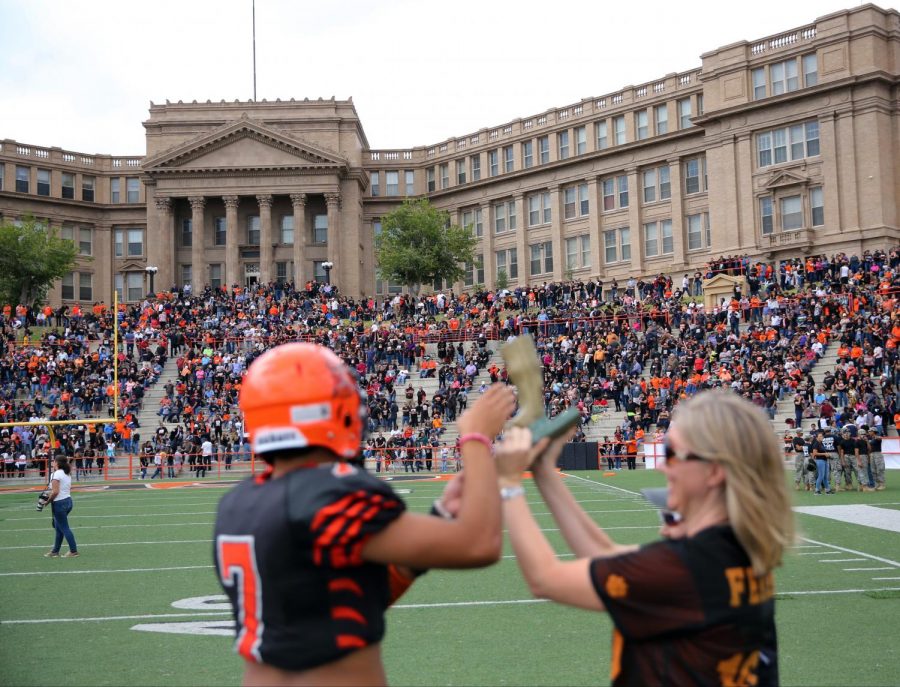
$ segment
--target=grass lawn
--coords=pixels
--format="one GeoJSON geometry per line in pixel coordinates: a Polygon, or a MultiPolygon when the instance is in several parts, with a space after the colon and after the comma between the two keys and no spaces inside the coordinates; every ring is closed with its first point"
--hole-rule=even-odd
{"type": "MultiPolygon", "coordinates": [[[[141,484],[139,488],[75,493],[75,508],[70,518],[82,555],[76,559],[44,559],[52,540],[49,514],[34,512],[35,494],[0,493],[0,685],[239,685],[242,661],[231,650],[230,614],[221,603],[221,591],[211,567],[211,533],[216,503],[228,486],[152,490],[141,484]]],[[[390,683],[401,685],[591,685],[608,683],[611,627],[608,617],[531,600],[507,545],[503,561],[479,572],[432,572],[420,579],[389,613],[384,652],[390,683]]],[[[828,498],[795,492],[796,506],[826,509],[797,515],[802,537],[777,576],[781,677],[784,685],[882,685],[896,683],[900,672],[900,648],[894,640],[900,609],[900,532],[833,519],[836,506],[867,505],[863,510],[888,523],[900,508],[900,475],[888,472],[889,490],[872,494],[842,493],[828,498]]],[[[662,485],[664,477],[653,470],[604,476],[596,472],[571,473],[568,482],[584,508],[620,542],[647,542],[657,537],[658,515],[638,494],[641,487],[662,485]]],[[[443,485],[432,481],[395,482],[412,509],[426,511],[443,485]]],[[[527,494],[552,544],[561,552],[566,550],[532,484],[527,494]]]]}

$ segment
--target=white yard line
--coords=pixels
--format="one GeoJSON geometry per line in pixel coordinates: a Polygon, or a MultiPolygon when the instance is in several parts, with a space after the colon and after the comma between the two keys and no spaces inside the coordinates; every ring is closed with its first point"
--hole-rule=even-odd
{"type": "Polygon", "coordinates": [[[900,580],[900,577],[899,577],[893,576],[895,577],[874,577],[871,579],[878,581],[891,581],[900,580]]]}
{"type": "Polygon", "coordinates": [[[561,475],[582,481],[600,487],[605,487],[617,491],[640,497],[642,495],[638,492],[596,481],[583,477],[562,472],[561,475]]]}
{"type": "MultiPolygon", "coordinates": [[[[199,539],[197,540],[170,540],[148,541],[115,542],[97,543],[82,543],[78,548],[133,545],[183,544],[206,543],[211,543],[213,539],[199,539]]],[[[32,545],[6,546],[0,547],[0,551],[4,550],[23,549],[46,548],[46,544],[42,545],[32,545]]]]}
{"type": "MultiPolygon", "coordinates": [[[[81,622],[92,622],[143,619],[161,619],[186,617],[231,616],[229,611],[199,611],[195,613],[152,614],[142,615],[92,617],[72,618],[16,619],[0,620],[0,625],[43,624],[81,622]]],[[[523,605],[545,603],[544,599],[515,599],[509,600],[446,602],[410,604],[400,604],[392,606],[392,610],[440,609],[479,606],[490,606],[523,605]]],[[[900,587],[885,587],[872,589],[806,590],[780,592],[775,596],[826,595],[889,591],[900,591],[900,587]]]]}
{"type": "MultiPolygon", "coordinates": [[[[180,526],[195,526],[204,525],[209,526],[213,524],[213,519],[205,522],[169,523],[162,524],[158,523],[142,524],[125,524],[121,525],[77,526],[77,531],[96,529],[123,528],[144,528],[148,527],[161,528],[166,528],[180,526]]],[[[11,530],[0,530],[0,535],[5,534],[16,534],[20,532],[47,532],[48,526],[37,528],[27,528],[11,530]]],[[[0,546],[0,550],[10,547],[0,546]]]]}
{"type": "Polygon", "coordinates": [[[213,565],[204,565],[168,567],[148,568],[116,569],[92,570],[56,570],[21,572],[8,572],[0,573],[0,577],[27,576],[62,575],[67,574],[97,574],[120,573],[149,572],[204,569],[212,570],[213,565]]]}
{"type": "Polygon", "coordinates": [[[801,539],[811,544],[815,544],[828,547],[842,552],[859,556],[863,556],[868,559],[891,565],[900,568],[900,562],[890,559],[870,554],[857,550],[826,543],[810,539],[805,537],[801,539]]]}
{"type": "Polygon", "coordinates": [[[836,563],[855,562],[859,562],[867,560],[866,558],[849,558],[847,559],[819,559],[818,562],[823,563],[836,563]]]}
{"type": "Polygon", "coordinates": [[[874,571],[895,570],[891,567],[861,567],[859,568],[846,568],[842,571],[874,571]]]}
{"type": "MultiPolygon", "coordinates": [[[[203,515],[216,514],[216,511],[183,512],[126,514],[104,515],[80,515],[76,512],[70,517],[76,521],[85,518],[123,518],[146,517],[167,517],[187,515],[191,516],[196,515],[203,515]]],[[[36,516],[38,517],[20,518],[13,518],[5,519],[4,522],[23,521],[30,521],[32,522],[44,520],[45,516],[36,516]]]]}

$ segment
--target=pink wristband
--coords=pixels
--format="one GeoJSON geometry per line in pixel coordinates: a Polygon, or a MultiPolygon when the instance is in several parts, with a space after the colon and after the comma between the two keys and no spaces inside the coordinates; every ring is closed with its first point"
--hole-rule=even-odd
{"type": "Polygon", "coordinates": [[[474,441],[481,443],[493,454],[493,443],[486,435],[479,433],[470,433],[459,437],[460,448],[465,442],[474,441]]]}

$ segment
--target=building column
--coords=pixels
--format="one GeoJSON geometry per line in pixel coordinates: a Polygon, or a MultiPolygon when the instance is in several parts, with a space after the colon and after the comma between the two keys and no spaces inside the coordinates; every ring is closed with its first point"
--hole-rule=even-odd
{"type": "Polygon", "coordinates": [[[199,294],[208,282],[205,259],[205,215],[204,210],[206,201],[204,196],[192,196],[188,198],[192,211],[192,243],[191,256],[192,264],[191,279],[192,293],[199,294]]]}
{"type": "Polygon", "coordinates": [[[336,192],[324,193],[327,206],[328,232],[327,253],[328,261],[334,264],[330,277],[331,283],[339,287],[342,283],[341,275],[345,272],[341,263],[340,218],[341,195],[336,192]]]}
{"type": "Polygon", "coordinates": [[[636,279],[643,274],[644,266],[644,242],[643,228],[641,220],[641,206],[639,176],[636,168],[626,169],[628,183],[629,195],[628,222],[630,229],[631,261],[631,270],[636,279]]]}
{"type": "Polygon", "coordinates": [[[604,246],[601,228],[601,208],[600,185],[597,177],[592,177],[587,180],[588,188],[589,212],[589,227],[591,258],[591,275],[605,276],[604,246]]]}
{"type": "Polygon", "coordinates": [[[146,246],[147,264],[158,267],[158,273],[156,278],[155,285],[162,289],[169,289],[175,280],[174,269],[174,219],[172,201],[171,197],[159,196],[154,198],[157,212],[157,221],[151,242],[150,237],[151,231],[147,227],[146,246]]]}
{"type": "Polygon", "coordinates": [[[494,290],[495,284],[494,230],[495,232],[493,217],[492,207],[489,203],[482,206],[482,219],[483,225],[482,250],[484,273],[484,288],[487,290],[494,290]]]}
{"type": "Polygon", "coordinates": [[[293,206],[293,225],[294,229],[293,252],[294,274],[293,279],[296,290],[300,290],[305,283],[305,270],[306,222],[306,216],[305,209],[308,195],[304,193],[294,193],[289,195],[293,206]]]}
{"type": "Polygon", "coordinates": [[[551,240],[554,260],[553,267],[552,280],[558,282],[562,281],[566,270],[565,262],[566,258],[563,247],[563,224],[564,210],[563,195],[559,185],[550,187],[551,225],[551,240]]]}
{"type": "Polygon", "coordinates": [[[513,197],[515,202],[516,214],[519,219],[519,224],[516,235],[516,243],[518,263],[518,273],[517,284],[520,286],[527,286],[530,280],[530,254],[527,253],[528,247],[527,243],[528,221],[525,205],[524,194],[520,193],[516,193],[513,197]]]}
{"type": "Polygon", "coordinates": [[[267,285],[272,279],[273,255],[272,224],[272,219],[271,212],[273,200],[273,196],[269,194],[265,194],[255,196],[259,205],[260,219],[260,281],[263,285],[267,285]]]}
{"type": "Polygon", "coordinates": [[[240,197],[235,195],[223,196],[223,201],[226,207],[226,246],[225,281],[228,289],[241,281],[238,274],[239,257],[238,240],[238,220],[237,213],[240,197]]]}
{"type": "Polygon", "coordinates": [[[673,269],[681,270],[686,264],[686,242],[683,205],[681,165],[680,158],[675,157],[667,160],[670,172],[671,206],[671,212],[673,243],[673,269]]]}

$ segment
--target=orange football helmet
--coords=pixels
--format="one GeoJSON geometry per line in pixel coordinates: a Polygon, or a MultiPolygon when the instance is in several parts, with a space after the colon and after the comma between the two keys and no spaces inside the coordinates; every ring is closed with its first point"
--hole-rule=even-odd
{"type": "Polygon", "coordinates": [[[367,410],[357,383],[349,368],[329,349],[312,343],[290,343],[275,347],[262,355],[252,363],[242,381],[239,401],[254,452],[263,455],[270,452],[314,446],[327,448],[341,458],[353,458],[359,453],[363,439],[367,410]]]}

